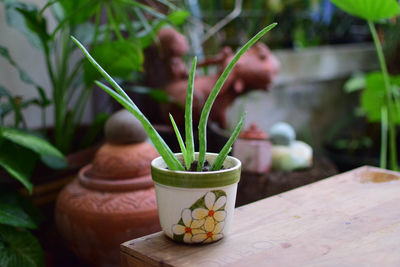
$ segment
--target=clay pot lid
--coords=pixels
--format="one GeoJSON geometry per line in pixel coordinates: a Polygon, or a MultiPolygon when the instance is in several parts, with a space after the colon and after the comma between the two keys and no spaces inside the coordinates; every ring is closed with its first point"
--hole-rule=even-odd
{"type": "Polygon", "coordinates": [[[249,128],[241,132],[242,133],[238,136],[242,139],[262,140],[268,140],[268,135],[264,131],[260,129],[256,123],[251,123],[253,124],[250,124],[249,128]]]}
{"type": "Polygon", "coordinates": [[[125,145],[118,145],[106,143],[97,152],[90,168],[86,171],[86,176],[97,179],[114,180],[129,179],[150,174],[151,170],[151,161],[159,155],[155,148],[148,142],[125,145]]]}

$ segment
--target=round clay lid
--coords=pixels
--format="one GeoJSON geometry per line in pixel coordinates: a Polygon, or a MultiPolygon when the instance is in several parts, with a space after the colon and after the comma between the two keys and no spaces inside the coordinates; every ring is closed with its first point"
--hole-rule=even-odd
{"type": "Polygon", "coordinates": [[[96,154],[91,166],[85,174],[88,177],[97,179],[114,180],[129,179],[146,175],[151,173],[151,161],[159,155],[153,145],[147,142],[138,143],[123,145],[119,145],[107,143],[100,148],[96,154]]]}
{"type": "Polygon", "coordinates": [[[263,140],[267,140],[268,139],[268,135],[262,130],[260,129],[256,123],[252,123],[249,127],[249,128],[241,132],[242,133],[238,136],[242,139],[263,140]]]}

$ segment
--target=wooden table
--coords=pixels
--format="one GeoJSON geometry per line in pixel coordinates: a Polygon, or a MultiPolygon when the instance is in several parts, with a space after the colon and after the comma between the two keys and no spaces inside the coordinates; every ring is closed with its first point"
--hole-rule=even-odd
{"type": "Polygon", "coordinates": [[[400,266],[400,173],[392,172],[372,167],[362,167],[345,173],[241,207],[236,209],[230,234],[220,241],[213,244],[201,246],[192,246],[177,244],[165,237],[161,232],[126,242],[121,245],[121,256],[122,266],[275,266],[400,266]]]}

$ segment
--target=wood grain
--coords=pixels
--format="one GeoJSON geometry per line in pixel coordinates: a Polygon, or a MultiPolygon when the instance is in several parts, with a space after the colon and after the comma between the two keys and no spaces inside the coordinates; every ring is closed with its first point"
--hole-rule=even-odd
{"type": "Polygon", "coordinates": [[[339,175],[235,209],[234,221],[229,236],[216,243],[203,246],[192,246],[177,244],[165,237],[161,232],[123,243],[121,247],[121,258],[127,257],[133,260],[123,260],[123,266],[271,266],[400,266],[400,174],[372,167],[362,167],[352,171],[339,175]]]}

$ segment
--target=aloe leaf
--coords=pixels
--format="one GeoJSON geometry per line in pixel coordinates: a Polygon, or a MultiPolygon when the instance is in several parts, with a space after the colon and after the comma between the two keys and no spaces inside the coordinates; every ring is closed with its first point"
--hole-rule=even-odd
{"type": "Polygon", "coordinates": [[[170,149],[162,138],[154,128],[148,120],[136,106],[132,106],[126,99],[119,95],[109,87],[98,81],[95,81],[96,85],[97,85],[105,91],[125,108],[129,111],[140,121],[149,137],[153,143],[155,147],[164,160],[170,170],[184,170],[182,165],[170,149]]]}
{"type": "Polygon", "coordinates": [[[224,146],[219,153],[217,157],[212,165],[210,169],[211,171],[215,170],[219,170],[222,166],[227,156],[231,150],[231,148],[234,142],[238,136],[240,132],[244,122],[244,120],[246,116],[246,112],[242,114],[242,115],[239,122],[235,128],[232,134],[224,146]]]}
{"type": "Polygon", "coordinates": [[[201,171],[203,168],[205,159],[205,155],[207,147],[206,138],[206,128],[209,115],[212,105],[226,80],[235,65],[242,55],[254,44],[269,31],[277,25],[277,23],[273,23],[263,29],[247,42],[236,54],[232,60],[225,69],[216,83],[207,100],[203,108],[200,119],[198,128],[199,130],[199,156],[198,160],[197,171],[201,171]]]}
{"type": "Polygon", "coordinates": [[[142,124],[147,133],[152,141],[155,147],[162,157],[170,170],[184,170],[182,165],[170,149],[162,138],[143,114],[125,92],[114,80],[95,60],[78,40],[71,36],[73,40],[79,47],[90,62],[102,75],[113,87],[117,92],[116,92],[107,86],[98,81],[95,82],[98,86],[104,90],[109,94],[117,101],[133,114],[142,124]]]}
{"type": "Polygon", "coordinates": [[[172,115],[170,113],[169,115],[170,119],[175,133],[177,137],[178,142],[185,162],[186,167],[187,171],[190,167],[187,156],[187,152],[185,146],[185,145],[182,138],[178,128],[174,120],[172,115]]]}
{"type": "Polygon", "coordinates": [[[191,168],[190,167],[195,158],[194,142],[193,135],[193,123],[192,114],[193,98],[194,84],[196,67],[197,61],[197,57],[194,57],[191,68],[188,81],[187,93],[186,97],[185,116],[185,126],[186,148],[187,158],[188,162],[186,163],[187,168],[191,168]]]}

